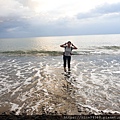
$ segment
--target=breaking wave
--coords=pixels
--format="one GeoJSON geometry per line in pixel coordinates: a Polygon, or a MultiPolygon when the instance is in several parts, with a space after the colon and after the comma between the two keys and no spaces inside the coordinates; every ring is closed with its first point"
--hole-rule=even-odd
{"type": "Polygon", "coordinates": [[[112,50],[120,50],[120,46],[101,46],[103,47],[99,47],[99,49],[103,49],[112,50]]]}
{"type": "Polygon", "coordinates": [[[42,50],[40,51],[34,50],[26,51],[19,50],[15,51],[1,51],[0,53],[3,54],[10,54],[23,55],[34,55],[47,56],[47,55],[54,56],[62,55],[62,52],[58,51],[46,51],[42,50]]]}
{"type": "MultiPolygon", "coordinates": [[[[82,48],[82,47],[75,51],[72,51],[72,55],[92,55],[101,54],[99,55],[106,54],[119,54],[120,52],[120,46],[105,46],[97,47],[93,46],[89,48],[82,48]]],[[[32,55],[47,56],[59,56],[63,54],[63,51],[54,51],[38,50],[11,50],[9,51],[0,51],[0,54],[16,55],[32,55]]]]}

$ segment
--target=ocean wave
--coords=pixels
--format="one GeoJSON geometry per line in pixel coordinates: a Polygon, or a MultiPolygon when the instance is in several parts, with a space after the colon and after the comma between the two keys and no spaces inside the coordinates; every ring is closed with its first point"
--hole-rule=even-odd
{"type": "Polygon", "coordinates": [[[47,56],[47,55],[54,56],[62,55],[63,52],[59,51],[48,51],[40,50],[42,51],[33,50],[27,51],[18,50],[14,51],[1,51],[0,53],[3,54],[10,54],[23,55],[34,55],[47,56]]]}
{"type": "Polygon", "coordinates": [[[100,47],[97,48],[101,49],[112,50],[120,50],[120,46],[104,46],[100,47]]]}
{"type": "MultiPolygon", "coordinates": [[[[92,46],[94,47],[90,47],[81,49],[81,48],[75,51],[72,51],[72,55],[89,55],[93,54],[91,55],[102,54],[115,54],[120,53],[120,46],[104,46],[98,47],[92,46]]],[[[63,55],[63,52],[61,51],[53,51],[39,50],[25,50],[27,51],[23,50],[13,50],[9,51],[0,51],[0,54],[4,54],[15,55],[32,55],[47,56],[56,56],[63,55]]]]}
{"type": "MultiPolygon", "coordinates": [[[[38,51],[34,50],[36,51],[33,50],[27,51],[18,50],[14,50],[16,51],[0,51],[0,54],[9,55],[32,55],[45,56],[58,56],[63,55],[63,52],[61,51],[43,51],[45,50],[38,51]]],[[[91,51],[74,51],[70,54],[73,55],[87,55],[91,54],[91,51]]]]}

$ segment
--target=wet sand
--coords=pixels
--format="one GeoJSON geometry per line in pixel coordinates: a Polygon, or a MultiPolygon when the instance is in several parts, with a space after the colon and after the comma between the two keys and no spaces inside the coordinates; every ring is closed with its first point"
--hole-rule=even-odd
{"type": "MultiPolygon", "coordinates": [[[[62,68],[50,68],[48,73],[47,71],[47,74],[45,70],[39,70],[43,72],[41,72],[41,76],[33,76],[34,81],[32,83],[28,80],[27,82],[29,82],[22,85],[23,86],[18,86],[18,87],[14,89],[9,92],[3,94],[0,99],[0,114],[4,114],[8,115],[12,113],[17,114],[15,115],[20,115],[24,114],[29,115],[44,115],[42,114],[51,115],[81,115],[100,114],[106,114],[101,111],[98,111],[100,112],[91,109],[86,106],[86,107],[77,104],[76,100],[74,95],[77,90],[71,83],[72,82],[68,82],[70,78],[67,77],[63,74],[61,73],[63,72],[62,68]]],[[[107,114],[111,114],[112,113],[107,113],[107,114]]]]}
{"type": "Polygon", "coordinates": [[[76,103],[74,98],[70,95],[75,92],[75,88],[65,79],[69,79],[62,74],[62,69],[60,69],[56,68],[52,73],[53,74],[47,74],[43,71],[40,77],[41,78],[36,78],[36,80],[30,84],[17,87],[18,88],[14,89],[6,94],[3,94],[0,99],[1,103],[3,103],[0,107],[0,114],[2,114],[4,112],[9,114],[10,111],[15,111],[16,114],[19,115],[23,113],[27,113],[25,114],[30,115],[38,114],[40,115],[44,113],[47,114],[56,114],[60,115],[62,114],[73,115],[77,115],[79,114],[78,109],[75,103],[76,103]]]}

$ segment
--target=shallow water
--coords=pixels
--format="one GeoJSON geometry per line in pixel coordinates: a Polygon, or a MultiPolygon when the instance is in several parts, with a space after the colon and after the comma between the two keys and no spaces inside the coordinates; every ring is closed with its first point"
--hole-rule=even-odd
{"type": "MultiPolygon", "coordinates": [[[[75,99],[74,103],[80,108],[86,108],[87,110],[97,114],[101,113],[101,111],[115,113],[115,112],[120,113],[120,52],[120,35],[99,35],[77,36],[51,37],[30,38],[16,39],[0,39],[0,109],[6,108],[12,110],[17,110],[17,114],[24,112],[22,109],[28,106],[30,110],[29,114],[33,114],[33,111],[39,111],[39,106],[44,103],[47,107],[49,102],[49,109],[51,110],[56,107],[54,102],[51,102],[55,99],[59,101],[58,96],[54,99],[54,93],[57,91],[60,95],[64,95],[59,93],[59,85],[64,86],[64,81],[62,85],[60,83],[63,79],[73,85],[74,89],[70,95],[75,99]],[[70,40],[79,48],[73,52],[71,64],[71,68],[72,72],[70,77],[66,79],[62,73],[63,72],[63,68],[62,53],[63,49],[59,47],[61,43],[62,44],[70,40]],[[61,75],[58,78],[58,73],[61,75]]],[[[59,103],[58,107],[61,106],[62,103],[59,103]]],[[[62,101],[64,102],[65,97],[62,101]]]]}
{"type": "MultiPolygon", "coordinates": [[[[94,54],[96,55],[76,55],[72,56],[72,63],[71,61],[72,70],[71,77],[66,80],[71,83],[76,89],[74,93],[71,93],[71,96],[74,97],[77,105],[80,106],[86,107],[92,111],[100,112],[98,111],[110,112],[114,113],[116,112],[120,113],[120,89],[119,91],[120,85],[120,57],[118,54],[112,55],[98,55],[94,54]]],[[[19,109],[18,108],[22,107],[13,100],[15,96],[16,95],[19,100],[24,102],[27,98],[26,95],[32,96],[31,94],[33,89],[38,89],[42,88],[42,81],[48,79],[47,83],[49,87],[49,82],[48,82],[50,79],[54,79],[55,74],[54,73],[56,69],[60,70],[61,74],[62,74],[61,70],[63,69],[62,66],[63,62],[62,61],[62,56],[38,56],[30,55],[32,56],[24,55],[26,56],[4,55],[0,55],[0,99],[0,105],[8,103],[12,106],[11,110],[19,109]],[[9,97],[8,98],[4,97],[9,93],[11,93],[9,97]],[[33,83],[35,82],[37,83],[34,87],[33,83]],[[29,92],[24,92],[27,88],[29,92]],[[25,86],[29,86],[28,88],[25,86]],[[30,85],[32,84],[33,86],[30,85]]],[[[45,94],[49,93],[44,90],[45,94]]],[[[37,107],[37,102],[36,105],[37,107]]],[[[35,105],[34,108],[35,110],[35,105]]]]}
{"type": "Polygon", "coordinates": [[[64,50],[59,47],[62,44],[66,43],[67,41],[71,41],[72,43],[78,47],[77,52],[80,53],[84,54],[95,53],[103,54],[104,53],[120,53],[120,34],[111,34],[107,35],[90,35],[72,36],[67,36],[49,37],[45,37],[27,38],[5,39],[0,39],[0,54],[1,52],[6,53],[11,53],[15,54],[19,53],[23,54],[30,54],[48,51],[62,51],[64,50]]]}
{"type": "Polygon", "coordinates": [[[89,56],[81,56],[80,59],[76,56],[73,61],[73,66],[74,66],[73,70],[76,71],[76,78],[74,82],[73,80],[73,85],[77,86],[78,90],[75,94],[76,94],[78,104],[86,105],[93,109],[97,110],[95,111],[99,111],[99,110],[112,112],[119,111],[120,113],[120,89],[119,91],[120,85],[120,59],[119,55],[113,55],[115,56],[109,55],[91,55],[89,56]]]}

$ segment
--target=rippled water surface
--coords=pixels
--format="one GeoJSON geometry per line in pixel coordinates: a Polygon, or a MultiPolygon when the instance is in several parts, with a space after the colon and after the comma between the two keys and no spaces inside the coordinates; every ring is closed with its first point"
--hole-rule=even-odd
{"type": "MultiPolygon", "coordinates": [[[[72,64],[72,71],[71,76],[68,80],[73,86],[77,87],[77,89],[73,96],[75,97],[77,105],[81,105],[87,107],[96,111],[100,111],[100,110],[104,111],[113,112],[120,112],[120,60],[120,56],[118,55],[110,56],[112,55],[92,55],[88,56],[83,55],[79,56],[73,56],[71,66],[72,64]]],[[[62,69],[62,56],[43,56],[45,57],[40,56],[36,57],[36,56],[5,56],[1,56],[0,61],[0,75],[1,73],[0,80],[0,96],[2,96],[7,93],[11,91],[14,95],[15,94],[21,89],[21,86],[29,85],[30,84],[41,77],[42,72],[45,72],[46,76],[49,72],[52,67],[62,69]]],[[[52,74],[52,71],[49,73],[52,74]]]]}
{"type": "Polygon", "coordinates": [[[80,58],[76,57],[73,63],[76,72],[76,78],[74,82],[73,80],[73,84],[78,87],[78,92],[77,90],[76,96],[78,103],[82,104],[87,105],[98,111],[98,110],[113,111],[120,111],[120,70],[120,56],[116,55],[115,56],[107,55],[94,55],[90,56],[81,56],[80,58]]]}
{"type": "MultiPolygon", "coordinates": [[[[72,57],[71,66],[72,66],[71,71],[71,76],[66,80],[69,82],[76,88],[75,92],[70,95],[75,98],[76,104],[79,106],[87,107],[89,109],[97,112],[102,111],[107,112],[111,112],[115,113],[116,112],[120,113],[120,42],[119,35],[115,36],[98,36],[92,37],[94,36],[84,37],[67,37],[68,40],[72,39],[73,43],[79,48],[72,57]],[[86,41],[78,42],[78,38],[82,39],[82,40],[86,39],[86,41]],[[92,39],[96,39],[93,42],[92,39]],[[113,41],[109,41],[110,38],[113,41]]],[[[36,89],[40,89],[42,86],[42,81],[49,78],[50,80],[50,75],[54,76],[56,68],[63,70],[63,64],[61,52],[64,51],[58,46],[67,40],[63,37],[57,37],[57,41],[51,38],[45,38],[43,41],[43,38],[39,39],[29,40],[24,41],[19,39],[18,41],[14,40],[10,41],[9,40],[3,41],[5,40],[0,40],[1,44],[0,45],[0,100],[0,107],[4,104],[8,103],[12,106],[11,111],[20,107],[14,99],[14,95],[18,95],[16,99],[20,100],[24,102],[27,98],[25,97],[29,94],[24,90],[29,89],[25,87],[30,85],[36,82],[36,89]],[[43,52],[45,54],[38,54],[43,52]],[[53,52],[56,51],[56,53],[53,52]],[[24,94],[21,93],[24,92],[24,94]]],[[[32,90],[28,93],[30,94],[32,90]]],[[[62,71],[61,74],[62,76],[62,71]]]]}

